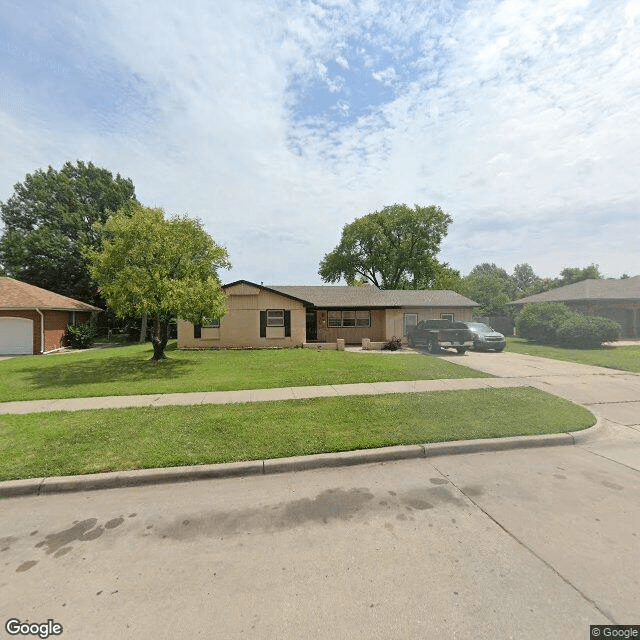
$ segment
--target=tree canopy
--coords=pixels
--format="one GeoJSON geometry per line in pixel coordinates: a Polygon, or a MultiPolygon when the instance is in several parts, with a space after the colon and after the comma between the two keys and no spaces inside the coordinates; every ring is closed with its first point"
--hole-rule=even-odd
{"type": "Polygon", "coordinates": [[[221,318],[226,312],[226,296],[220,286],[217,269],[230,267],[226,249],[218,245],[205,231],[200,220],[177,215],[167,220],[162,209],[147,208],[137,204],[131,204],[121,209],[96,229],[102,237],[101,250],[89,249],[84,253],[90,262],[89,270],[112,309],[120,317],[145,314],[154,317],[155,325],[153,340],[154,352],[153,361],[163,359],[168,337],[168,323],[176,315],[197,325],[204,318],[221,318]]]}
{"type": "Polygon", "coordinates": [[[436,277],[441,266],[436,258],[452,218],[436,206],[422,207],[416,204],[413,209],[405,204],[394,204],[359,218],[343,227],[341,240],[334,250],[324,256],[320,264],[319,274],[324,282],[338,283],[343,278],[348,282],[354,282],[360,277],[383,289],[418,288],[420,282],[429,282],[436,277]]]}
{"type": "Polygon", "coordinates": [[[571,284],[588,279],[602,279],[602,275],[599,270],[599,266],[595,264],[591,264],[588,266],[583,268],[577,267],[566,267],[560,272],[560,276],[553,281],[554,287],[559,287],[571,284]]]}
{"type": "Polygon", "coordinates": [[[98,248],[100,240],[97,230],[93,227],[94,223],[104,223],[110,214],[128,203],[136,202],[134,186],[131,180],[89,163],[78,161],[74,164],[67,162],[59,171],[50,167],[46,170],[37,170],[15,185],[14,192],[6,202],[0,203],[0,214],[4,227],[0,243],[0,266],[9,276],[46,289],[87,302],[100,305],[101,301],[82,254],[84,247],[98,248]]]}

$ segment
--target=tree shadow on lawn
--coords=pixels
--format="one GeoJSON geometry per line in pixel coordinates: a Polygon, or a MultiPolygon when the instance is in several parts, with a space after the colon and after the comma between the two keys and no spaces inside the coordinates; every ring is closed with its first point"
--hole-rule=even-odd
{"type": "Polygon", "coordinates": [[[143,359],[140,355],[93,360],[69,362],[62,359],[26,372],[27,381],[35,388],[75,387],[90,384],[101,384],[129,382],[134,383],[150,380],[169,380],[192,370],[197,363],[182,358],[174,353],[168,358],[158,363],[143,359]]]}

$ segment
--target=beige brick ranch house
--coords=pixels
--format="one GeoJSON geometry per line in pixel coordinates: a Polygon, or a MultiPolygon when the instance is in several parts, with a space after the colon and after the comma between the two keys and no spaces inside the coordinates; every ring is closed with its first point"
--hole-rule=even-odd
{"type": "Polygon", "coordinates": [[[380,290],[371,285],[353,286],[266,286],[242,280],[222,286],[228,296],[228,313],[221,319],[211,319],[202,325],[195,325],[183,320],[178,320],[178,348],[186,348],[299,347],[305,344],[331,344],[342,338],[348,344],[361,344],[366,337],[373,342],[385,342],[394,336],[405,337],[409,328],[421,320],[447,318],[458,320],[470,320],[477,303],[455,292],[440,290],[380,290]]]}

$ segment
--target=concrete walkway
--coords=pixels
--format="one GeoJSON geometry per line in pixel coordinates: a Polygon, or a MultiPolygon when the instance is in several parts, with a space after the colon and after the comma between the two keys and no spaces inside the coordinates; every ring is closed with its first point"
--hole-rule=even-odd
{"type": "Polygon", "coordinates": [[[114,396],[8,402],[0,403],[0,414],[16,414],[39,413],[53,411],[76,411],[94,409],[180,405],[224,404],[284,400],[295,400],[309,398],[360,395],[375,395],[395,393],[418,393],[443,390],[499,388],[531,386],[525,378],[464,378],[462,379],[448,379],[346,384],[230,391],[114,396]]]}

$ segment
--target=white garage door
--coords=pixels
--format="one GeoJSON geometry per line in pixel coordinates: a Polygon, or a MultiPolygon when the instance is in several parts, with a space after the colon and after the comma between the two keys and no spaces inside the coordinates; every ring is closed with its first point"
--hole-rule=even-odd
{"type": "Polygon", "coordinates": [[[0,354],[5,355],[33,354],[33,320],[24,318],[10,317],[0,317],[0,354]]]}

